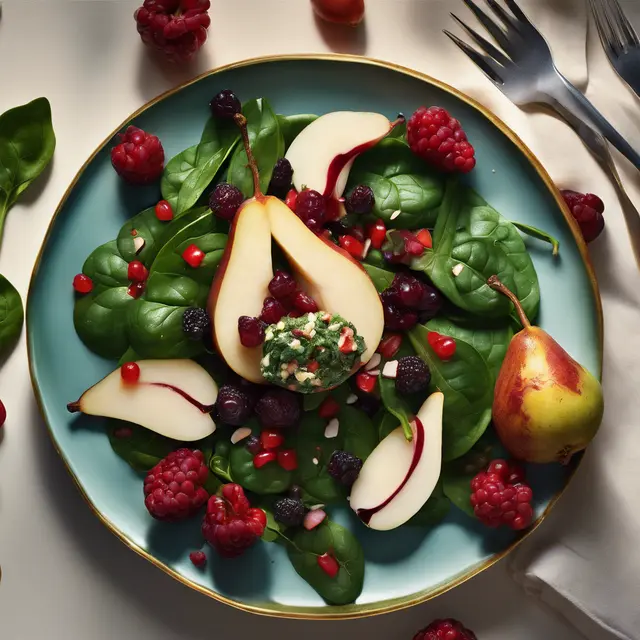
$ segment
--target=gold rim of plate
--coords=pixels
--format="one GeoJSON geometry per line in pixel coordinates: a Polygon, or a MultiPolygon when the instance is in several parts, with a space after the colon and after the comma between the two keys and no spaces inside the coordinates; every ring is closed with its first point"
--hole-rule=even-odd
{"type": "MultiPolygon", "coordinates": [[[[64,453],[58,446],[45,413],[40,392],[33,372],[31,344],[27,323],[27,342],[30,377],[39,409],[54,447],[82,496],[98,519],[129,548],[178,581],[216,600],[241,610],[256,614],[281,618],[316,620],[333,620],[362,618],[401,610],[424,602],[444,593],[465,582],[501,560],[531,534],[542,522],[565,491],[580,462],[576,464],[564,487],[550,501],[545,510],[532,526],[506,549],[466,571],[437,586],[409,595],[381,602],[340,606],[327,606],[323,608],[288,606],[275,602],[247,604],[228,598],[190,580],[160,561],[134,542],[99,511],[72,470],[64,453]]],[[[27,314],[35,279],[41,264],[42,255],[56,220],[67,200],[88,166],[100,151],[132,120],[156,104],[204,78],[226,71],[253,65],[284,61],[318,60],[364,64],[387,69],[418,79],[450,94],[473,108],[486,118],[514,143],[531,164],[554,197],[570,227],[592,286],[598,319],[599,359],[598,378],[601,374],[603,353],[603,312],[597,281],[586,246],[579,229],[555,184],[538,159],[517,135],[501,120],[481,104],[449,85],[425,74],[397,64],[363,56],[339,54],[298,54],[257,57],[225,65],[204,73],[154,98],[128,117],[104,140],[81,167],[63,196],[52,218],[37,257],[31,277],[27,301],[27,314]]]]}

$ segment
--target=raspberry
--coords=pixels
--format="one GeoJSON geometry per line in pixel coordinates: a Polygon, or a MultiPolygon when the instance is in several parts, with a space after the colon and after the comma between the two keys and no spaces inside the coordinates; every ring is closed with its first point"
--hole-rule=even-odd
{"type": "Polygon", "coordinates": [[[589,193],[583,194],[569,190],[562,190],[562,194],[564,199],[581,230],[585,242],[589,243],[599,236],[603,230],[605,225],[603,214],[605,208],[603,202],[598,196],[589,193]]]}
{"type": "Polygon", "coordinates": [[[205,553],[201,551],[194,551],[189,554],[189,558],[193,565],[198,568],[202,568],[206,565],[207,559],[205,553]]]}
{"type": "Polygon", "coordinates": [[[255,410],[262,427],[266,429],[279,428],[289,428],[297,426],[301,416],[300,402],[297,394],[284,389],[271,389],[264,394],[257,404],[255,410]]]}
{"type": "Polygon", "coordinates": [[[398,392],[403,395],[408,395],[424,391],[428,388],[431,378],[431,374],[428,366],[417,356],[403,356],[398,361],[397,375],[395,381],[395,385],[398,392]]]}
{"type": "Polygon", "coordinates": [[[344,451],[338,450],[333,452],[327,468],[327,470],[330,476],[345,486],[351,487],[356,480],[363,465],[363,461],[351,453],[344,451]]]}
{"type": "Polygon", "coordinates": [[[361,214],[367,214],[372,211],[375,203],[374,193],[370,187],[365,185],[360,185],[355,187],[346,200],[345,205],[348,213],[361,214]]]}
{"type": "Polygon", "coordinates": [[[221,556],[229,558],[236,557],[243,554],[263,533],[267,522],[265,513],[260,509],[251,507],[242,487],[236,484],[227,484],[222,487],[222,496],[212,496],[207,503],[207,511],[202,526],[202,533],[207,541],[221,556]]]}
{"type": "Polygon", "coordinates": [[[3,426],[6,420],[7,415],[6,410],[4,403],[0,400],[0,428],[3,426]]]}
{"type": "Polygon", "coordinates": [[[229,221],[233,219],[244,200],[243,194],[236,186],[226,183],[219,183],[213,190],[210,196],[209,203],[209,207],[216,216],[229,221]]]}
{"type": "Polygon", "coordinates": [[[434,620],[430,625],[416,634],[413,640],[477,640],[475,633],[465,627],[459,622],[453,619],[434,620]]]}
{"type": "Polygon", "coordinates": [[[293,169],[289,161],[285,158],[280,158],[275,164],[269,186],[269,192],[284,198],[291,185],[293,176],[293,169]]]}
{"type": "Polygon", "coordinates": [[[210,21],[208,10],[210,6],[210,0],[145,0],[143,6],[137,9],[134,15],[137,25],[137,29],[143,42],[147,45],[163,51],[168,58],[175,62],[182,62],[190,60],[205,42],[210,21]]]}
{"type": "Polygon", "coordinates": [[[255,405],[255,401],[251,394],[239,387],[234,385],[225,384],[220,388],[216,402],[216,406],[219,419],[224,423],[233,426],[244,426],[251,417],[255,405]]]}
{"type": "Polygon", "coordinates": [[[285,497],[277,500],[274,504],[274,519],[288,527],[294,527],[302,525],[306,511],[302,501],[289,497],[285,497]]]}
{"type": "Polygon", "coordinates": [[[319,231],[325,222],[326,212],[326,203],[324,197],[317,191],[309,189],[305,189],[297,195],[296,207],[295,212],[302,221],[313,231],[319,231]]]}
{"type": "Polygon", "coordinates": [[[242,109],[240,101],[233,91],[226,89],[218,93],[211,101],[209,105],[213,116],[216,117],[226,119],[232,119],[236,114],[241,113],[241,109],[242,109]]]}
{"type": "Polygon", "coordinates": [[[439,169],[450,172],[470,172],[475,166],[474,148],[468,141],[466,135],[459,122],[444,109],[435,105],[429,108],[419,107],[407,123],[407,139],[412,152],[439,169]]]}
{"type": "Polygon", "coordinates": [[[162,175],[164,163],[164,151],[160,140],[154,135],[148,133],[134,126],[129,126],[123,134],[119,134],[120,143],[111,149],[111,159],[112,165],[118,174],[127,182],[134,184],[147,184],[155,181],[162,175]]]}
{"type": "Polygon", "coordinates": [[[524,482],[524,473],[519,465],[511,463],[499,459],[491,462],[486,471],[478,473],[471,482],[472,493],[470,498],[476,517],[487,526],[494,528],[504,524],[514,530],[521,530],[527,528],[531,523],[533,516],[533,510],[530,504],[533,496],[531,488],[524,482]]]}
{"type": "Polygon", "coordinates": [[[211,327],[210,317],[204,308],[192,307],[185,310],[182,319],[182,328],[184,333],[190,340],[199,341],[210,331],[211,327]]]}
{"type": "Polygon", "coordinates": [[[151,515],[158,520],[169,521],[178,521],[194,515],[206,502],[209,496],[203,486],[208,477],[208,469],[202,451],[182,448],[171,453],[148,472],[144,482],[145,505],[151,515]]]}

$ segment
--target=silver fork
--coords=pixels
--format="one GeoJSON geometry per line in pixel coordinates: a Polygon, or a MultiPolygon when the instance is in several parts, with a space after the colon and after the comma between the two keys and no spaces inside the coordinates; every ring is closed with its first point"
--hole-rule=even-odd
{"type": "Polygon", "coordinates": [[[506,11],[496,0],[485,0],[499,21],[491,18],[471,0],[462,0],[503,50],[499,49],[453,14],[452,16],[485,53],[481,53],[447,30],[443,31],[485,74],[499,89],[517,105],[546,104],[565,117],[567,113],[589,124],[611,142],[636,168],[640,169],[640,156],[583,94],[566,79],[555,66],[548,44],[514,0],[503,0],[510,11],[506,11]]]}
{"type": "Polygon", "coordinates": [[[633,90],[640,97],[640,40],[635,30],[623,12],[618,0],[589,0],[603,47],[612,65],[618,74],[633,90]]]}

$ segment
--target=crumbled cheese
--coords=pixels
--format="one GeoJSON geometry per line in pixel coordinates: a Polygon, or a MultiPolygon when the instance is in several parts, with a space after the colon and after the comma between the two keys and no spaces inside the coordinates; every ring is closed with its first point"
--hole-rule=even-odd
{"type": "Polygon", "coordinates": [[[381,360],[381,354],[377,353],[374,353],[370,360],[366,363],[365,367],[365,371],[369,371],[369,370],[377,368],[380,364],[381,360]]]}
{"type": "Polygon", "coordinates": [[[322,382],[320,379],[316,378],[315,378],[311,380],[311,385],[314,386],[318,387],[322,386],[322,382]]]}
{"type": "Polygon", "coordinates": [[[314,373],[301,371],[296,371],[295,374],[295,378],[296,378],[298,382],[303,383],[307,380],[311,380],[315,378],[316,377],[314,373]]]}
{"type": "Polygon", "coordinates": [[[463,271],[464,267],[463,263],[459,263],[454,266],[452,270],[452,274],[456,277],[463,271]]]}
{"type": "Polygon", "coordinates": [[[394,220],[401,215],[401,210],[397,210],[393,212],[390,217],[390,220],[394,220]]]}
{"type": "Polygon", "coordinates": [[[274,334],[272,330],[270,329],[269,328],[266,332],[265,337],[265,341],[269,341],[273,339],[274,338],[274,334]]]}
{"type": "Polygon", "coordinates": [[[314,313],[310,312],[307,317],[309,322],[309,323],[313,323],[315,326],[316,317],[314,313]]]}
{"type": "Polygon", "coordinates": [[[349,405],[355,404],[358,400],[358,396],[354,394],[350,394],[346,399],[346,404],[349,405]]]}
{"type": "Polygon", "coordinates": [[[281,331],[285,329],[285,323],[281,320],[276,324],[276,328],[281,331]]]}
{"type": "Polygon", "coordinates": [[[281,379],[284,381],[288,379],[290,375],[290,373],[285,369],[286,370],[282,370],[280,376],[281,374],[281,379]]]}
{"type": "Polygon", "coordinates": [[[309,338],[311,339],[315,337],[316,333],[317,333],[315,329],[312,329],[309,333],[309,338]]]}
{"type": "Polygon", "coordinates": [[[322,321],[326,323],[330,322],[332,318],[331,314],[327,313],[326,313],[321,317],[322,321]]]}
{"type": "Polygon", "coordinates": [[[329,325],[328,330],[333,331],[337,331],[341,328],[341,324],[339,323],[335,323],[331,325],[329,325]]]}
{"type": "Polygon", "coordinates": [[[261,362],[262,366],[267,367],[269,366],[270,360],[270,354],[267,354],[262,360],[261,362]]]}
{"type": "Polygon", "coordinates": [[[301,347],[301,343],[300,340],[296,339],[293,339],[290,344],[290,347],[293,349],[298,349],[301,347]]]}
{"type": "Polygon", "coordinates": [[[232,444],[236,444],[242,440],[250,436],[252,432],[251,428],[245,427],[241,427],[236,429],[232,435],[230,439],[232,444]]]}
{"type": "Polygon", "coordinates": [[[330,439],[337,437],[339,430],[339,423],[338,419],[334,418],[329,421],[326,427],[324,433],[325,438],[330,439]]]}
{"type": "Polygon", "coordinates": [[[309,322],[311,323],[306,324],[303,331],[305,332],[303,333],[309,334],[315,327],[315,323],[313,322],[309,322]]]}
{"type": "MultiPolygon", "coordinates": [[[[382,371],[382,375],[387,378],[397,378],[398,360],[393,360],[385,363],[382,371]]],[[[372,372],[368,372],[372,375],[372,372]]]]}

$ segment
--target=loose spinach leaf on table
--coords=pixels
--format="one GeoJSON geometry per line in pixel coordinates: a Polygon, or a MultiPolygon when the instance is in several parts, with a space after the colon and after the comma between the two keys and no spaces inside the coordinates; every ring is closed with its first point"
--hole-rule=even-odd
{"type": "MultiPolygon", "coordinates": [[[[271,108],[267,100],[260,98],[251,101],[243,105],[243,113],[247,120],[247,129],[251,148],[259,170],[261,191],[266,194],[276,161],[284,155],[285,144],[278,118],[271,108]]],[[[232,156],[227,175],[227,180],[239,188],[246,197],[251,197],[254,192],[253,179],[244,147],[239,145],[232,156]]]]}
{"type": "Polygon", "coordinates": [[[4,276],[0,275],[0,358],[6,356],[14,346],[20,335],[24,319],[24,312],[22,302],[18,292],[15,288],[4,276]]]}
{"type": "Polygon", "coordinates": [[[433,227],[436,220],[437,208],[442,201],[444,190],[443,179],[415,156],[403,141],[391,138],[384,140],[358,158],[355,163],[351,172],[347,191],[359,184],[366,184],[374,191],[375,203],[372,216],[383,219],[388,228],[408,228],[433,227]],[[399,210],[401,214],[392,220],[391,216],[399,210]]]}
{"type": "Polygon", "coordinates": [[[356,537],[350,531],[331,521],[326,521],[311,531],[301,529],[296,533],[288,547],[288,555],[297,573],[315,589],[318,594],[330,604],[341,605],[353,603],[361,593],[364,579],[364,554],[356,537]],[[330,552],[340,565],[338,574],[334,577],[328,576],[318,564],[318,557],[330,552]]]}
{"type": "Polygon", "coordinates": [[[529,318],[536,317],[540,300],[539,284],[533,263],[522,238],[513,224],[504,218],[473,191],[462,186],[454,178],[448,182],[444,200],[439,210],[433,236],[434,249],[427,249],[421,257],[414,260],[410,268],[425,272],[432,282],[452,303],[469,312],[485,317],[506,317],[511,314],[512,306],[508,299],[491,289],[486,282],[491,275],[495,275],[519,297],[529,318]]]}
{"type": "Polygon", "coordinates": [[[443,435],[443,460],[452,460],[465,454],[475,444],[485,431],[491,419],[491,411],[493,396],[493,378],[485,361],[471,345],[461,340],[457,342],[455,355],[449,360],[443,361],[434,352],[428,342],[427,337],[429,330],[422,325],[418,325],[407,334],[416,352],[430,368],[431,376],[430,391],[441,390],[444,396],[443,435]]]}
{"type": "Polygon", "coordinates": [[[1,240],[6,215],[17,199],[42,172],[52,159],[56,142],[52,124],[50,103],[46,98],[38,98],[27,104],[11,109],[0,115],[0,238],[1,240]]]}
{"type": "Polygon", "coordinates": [[[278,114],[277,117],[280,128],[284,141],[285,152],[293,141],[301,132],[304,129],[315,120],[317,119],[317,115],[307,114],[299,114],[286,116],[278,114]]]}

